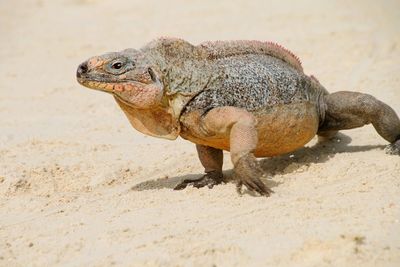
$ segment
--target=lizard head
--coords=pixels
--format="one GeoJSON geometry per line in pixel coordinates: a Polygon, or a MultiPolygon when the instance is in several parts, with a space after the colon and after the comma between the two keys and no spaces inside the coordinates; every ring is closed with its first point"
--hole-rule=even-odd
{"type": "Polygon", "coordinates": [[[128,104],[137,108],[147,108],[152,107],[161,103],[164,89],[160,73],[150,63],[141,52],[133,49],[128,49],[120,52],[109,53],[102,55],[90,58],[79,65],[76,74],[78,82],[82,85],[89,88],[98,90],[113,94],[117,98],[128,104]]]}

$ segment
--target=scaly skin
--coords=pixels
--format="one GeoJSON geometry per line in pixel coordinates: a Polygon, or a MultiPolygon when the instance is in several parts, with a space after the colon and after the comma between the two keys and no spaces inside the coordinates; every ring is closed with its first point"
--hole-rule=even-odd
{"type": "Polygon", "coordinates": [[[139,50],[131,49],[90,58],[79,66],[77,72],[78,82],[87,87],[112,94],[134,128],[145,134],[173,140],[180,136],[196,144],[200,160],[206,173],[202,178],[184,181],[175,189],[182,189],[189,185],[200,187],[207,185],[211,187],[222,182],[222,150],[229,150],[234,168],[234,176],[240,188],[244,184],[248,189],[268,196],[272,191],[266,187],[262,180],[265,175],[255,157],[272,156],[290,152],[304,145],[316,134],[326,137],[332,137],[338,130],[353,128],[372,123],[380,135],[391,143],[387,151],[392,154],[400,154],[400,119],[390,107],[371,96],[352,92],[341,92],[330,95],[314,77],[305,75],[300,62],[291,52],[276,44],[254,41],[207,42],[196,46],[180,39],[162,38],[149,43],[139,50]]]}

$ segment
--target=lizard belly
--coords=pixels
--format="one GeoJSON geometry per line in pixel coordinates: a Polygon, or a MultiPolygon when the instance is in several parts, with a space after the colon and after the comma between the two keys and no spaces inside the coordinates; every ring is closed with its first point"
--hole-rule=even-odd
{"type": "MultiPolygon", "coordinates": [[[[302,147],[314,137],[318,129],[319,120],[317,110],[314,103],[306,102],[299,102],[290,104],[278,105],[267,109],[251,112],[257,119],[258,144],[254,152],[256,157],[265,157],[278,155],[288,153],[302,147]]],[[[209,146],[220,149],[230,151],[229,136],[229,132],[223,135],[207,136],[202,136],[198,130],[193,131],[189,129],[181,132],[182,137],[194,143],[209,146]]],[[[185,119],[193,121],[188,125],[199,125],[200,116],[194,114],[185,119]]]]}
{"type": "Polygon", "coordinates": [[[312,139],[318,131],[319,119],[315,104],[308,102],[304,102],[300,103],[295,103],[287,105],[276,106],[269,110],[254,114],[258,120],[258,124],[257,126],[259,141],[256,149],[254,152],[255,156],[261,157],[278,155],[288,153],[302,147],[312,139]]]}

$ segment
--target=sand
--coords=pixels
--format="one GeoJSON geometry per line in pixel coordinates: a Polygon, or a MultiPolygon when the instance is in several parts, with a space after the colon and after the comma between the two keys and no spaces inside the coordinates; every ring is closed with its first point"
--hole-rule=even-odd
{"type": "MultiPolygon", "coordinates": [[[[282,44],[301,57],[306,73],[315,75],[330,91],[347,90],[370,93],[387,103],[400,113],[400,26],[398,1],[202,1],[98,1],[94,0],[24,1],[0,1],[0,266],[400,266],[400,157],[385,154],[383,150],[386,143],[370,126],[344,132],[335,142],[317,146],[315,140],[295,153],[261,161],[270,178],[267,183],[276,192],[269,199],[248,195],[238,196],[233,182],[211,189],[189,189],[178,192],[171,190],[181,179],[200,176],[203,171],[192,143],[179,139],[173,142],[144,136],[133,129],[110,95],[82,88],[75,80],[75,71],[78,64],[90,56],[131,47],[139,47],[159,36],[176,36],[197,44],[205,40],[238,39],[272,40],[282,44]]],[[[228,177],[233,167],[226,152],[224,168],[228,177]]]]}

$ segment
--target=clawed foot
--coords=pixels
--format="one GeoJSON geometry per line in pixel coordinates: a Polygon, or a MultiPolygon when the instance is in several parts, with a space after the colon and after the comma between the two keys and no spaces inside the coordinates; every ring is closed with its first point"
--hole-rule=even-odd
{"type": "Polygon", "coordinates": [[[207,173],[203,176],[199,178],[195,179],[186,179],[182,181],[182,182],[175,186],[174,190],[181,190],[187,187],[188,186],[192,186],[196,188],[199,188],[207,186],[208,188],[212,188],[214,186],[222,183],[223,181],[223,175],[221,172],[213,171],[214,172],[209,172],[207,173]]]}
{"type": "Polygon", "coordinates": [[[392,143],[387,146],[386,145],[385,151],[387,154],[394,155],[400,155],[400,140],[395,141],[397,142],[392,143]]]}
{"type": "Polygon", "coordinates": [[[248,190],[256,192],[263,196],[270,196],[270,194],[274,192],[264,184],[260,178],[262,178],[265,176],[264,172],[260,166],[259,163],[253,155],[248,154],[239,159],[235,166],[234,171],[235,179],[239,180],[237,181],[237,190],[239,194],[242,194],[242,186],[244,185],[248,190]]]}

